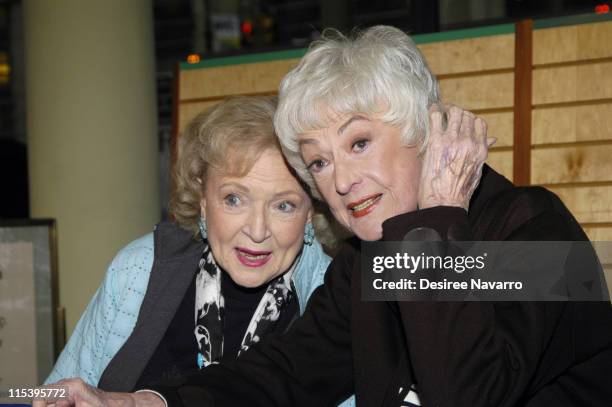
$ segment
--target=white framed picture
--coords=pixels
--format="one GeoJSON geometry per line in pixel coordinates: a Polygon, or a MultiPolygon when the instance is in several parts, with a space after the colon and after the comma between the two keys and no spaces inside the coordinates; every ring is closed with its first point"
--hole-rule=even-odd
{"type": "MultiPolygon", "coordinates": [[[[39,220],[0,220],[0,361],[0,389],[34,387],[41,384],[49,373],[65,341],[65,332],[62,312],[58,305],[58,289],[56,235],[55,221],[50,219],[39,220]]],[[[3,393],[0,397],[0,402],[10,401],[3,393]]]]}

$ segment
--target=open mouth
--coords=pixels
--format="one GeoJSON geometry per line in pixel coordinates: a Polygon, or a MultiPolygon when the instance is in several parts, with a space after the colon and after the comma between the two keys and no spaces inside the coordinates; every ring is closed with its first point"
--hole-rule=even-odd
{"type": "Polygon", "coordinates": [[[259,267],[263,265],[269,261],[271,257],[272,251],[257,251],[244,248],[240,247],[235,248],[238,260],[244,265],[250,267],[259,267]]]}
{"type": "Polygon", "coordinates": [[[361,217],[366,215],[374,209],[376,205],[380,200],[383,194],[376,194],[371,196],[370,196],[356,202],[350,203],[347,207],[352,213],[352,217],[361,217]]]}

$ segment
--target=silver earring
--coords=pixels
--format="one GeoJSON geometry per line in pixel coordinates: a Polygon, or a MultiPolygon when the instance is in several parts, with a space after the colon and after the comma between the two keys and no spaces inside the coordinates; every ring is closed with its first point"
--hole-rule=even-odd
{"type": "Polygon", "coordinates": [[[309,246],[312,245],[315,237],[315,233],[314,228],[311,222],[309,222],[305,225],[304,236],[304,243],[309,246]]]}
{"type": "Polygon", "coordinates": [[[205,219],[204,219],[200,216],[198,220],[198,225],[201,237],[204,239],[207,239],[207,227],[205,219]]]}

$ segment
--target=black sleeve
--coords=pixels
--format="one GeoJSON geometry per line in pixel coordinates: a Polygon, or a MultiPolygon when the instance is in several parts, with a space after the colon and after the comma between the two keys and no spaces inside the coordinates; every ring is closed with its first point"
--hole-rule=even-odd
{"type": "MultiPolygon", "coordinates": [[[[526,302],[503,303],[469,302],[398,302],[399,309],[422,405],[464,407],[526,405],[541,378],[536,376],[537,369],[545,363],[554,364],[542,356],[553,341],[568,353],[572,348],[572,332],[566,332],[554,339],[561,319],[574,316],[566,309],[576,304],[553,302],[530,303],[526,302]]],[[[461,208],[449,207],[437,207],[407,214],[385,223],[385,240],[400,240],[412,230],[434,229],[443,240],[473,240],[467,212],[461,208]]],[[[547,240],[571,240],[567,218],[553,210],[545,210],[538,213],[526,221],[509,228],[500,240],[534,241],[534,236],[546,235],[547,240]]],[[[560,392],[556,397],[556,405],[574,405],[560,392]]],[[[601,322],[610,322],[609,304],[596,304],[603,307],[601,315],[608,315],[601,322]]],[[[601,375],[609,374],[602,370],[601,375]]],[[[528,404],[533,406],[546,404],[528,404]]]]}
{"type": "Polygon", "coordinates": [[[350,338],[350,272],[355,255],[352,248],[346,247],[334,260],[326,272],[325,283],[316,289],[309,301],[303,316],[297,320],[287,333],[281,336],[271,335],[259,344],[253,346],[235,362],[211,366],[177,386],[152,386],[151,389],[160,392],[166,399],[170,407],[187,406],[237,406],[241,405],[258,406],[334,406],[353,393],[352,357],[350,338]]]}

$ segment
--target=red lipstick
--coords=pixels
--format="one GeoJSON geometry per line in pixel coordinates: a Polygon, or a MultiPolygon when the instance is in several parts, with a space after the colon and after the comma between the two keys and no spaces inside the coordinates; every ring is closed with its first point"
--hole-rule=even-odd
{"type": "Polygon", "coordinates": [[[383,194],[375,194],[348,204],[346,208],[352,211],[352,217],[359,218],[365,216],[371,212],[376,206],[383,194]]]}
{"type": "Polygon", "coordinates": [[[260,267],[267,263],[271,258],[272,251],[258,251],[240,247],[235,248],[238,260],[244,265],[248,267],[260,267]]]}

